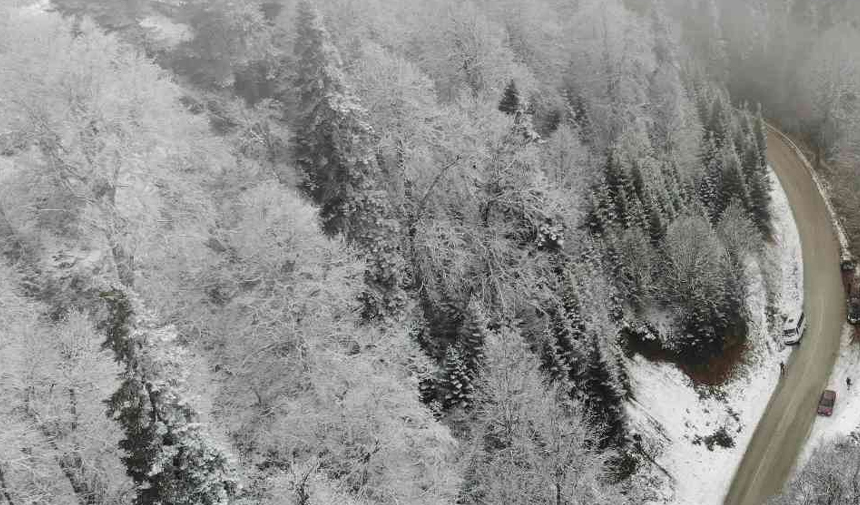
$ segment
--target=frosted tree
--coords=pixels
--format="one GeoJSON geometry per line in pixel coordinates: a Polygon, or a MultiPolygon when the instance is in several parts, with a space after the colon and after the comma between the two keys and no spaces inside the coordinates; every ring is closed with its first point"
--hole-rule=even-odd
{"type": "Polygon", "coordinates": [[[727,325],[721,310],[726,298],[723,274],[724,270],[725,250],[707,220],[697,216],[681,217],[669,226],[665,241],[667,260],[664,272],[662,293],[675,309],[678,326],[683,330],[683,336],[677,341],[667,342],[668,346],[687,353],[692,357],[703,357],[721,349],[722,339],[721,329],[727,325]]]}
{"type": "Polygon", "coordinates": [[[609,453],[598,450],[599,436],[590,426],[590,419],[577,402],[570,401],[555,387],[546,387],[543,378],[537,373],[535,356],[529,352],[517,331],[508,327],[490,335],[487,344],[487,359],[476,394],[476,425],[472,433],[463,499],[468,504],[491,503],[525,504],[538,503],[560,504],[569,503],[626,503],[637,498],[621,496],[617,487],[609,483],[609,453]]]}
{"type": "Polygon", "coordinates": [[[77,33],[73,33],[73,24],[50,14],[33,19],[22,18],[0,36],[0,86],[9,91],[7,100],[0,104],[0,128],[27,140],[16,163],[21,168],[18,180],[44,181],[28,189],[43,193],[62,220],[44,224],[47,230],[109,253],[117,279],[128,287],[134,283],[136,265],[151,258],[155,242],[161,244],[179,234],[190,235],[213,214],[207,197],[202,194],[200,181],[206,163],[216,158],[219,148],[201,149],[208,125],[182,112],[177,86],[158,68],[88,22],[77,25],[77,33]],[[73,233],[73,229],[83,231],[86,239],[73,233]],[[32,39],[39,43],[22,43],[32,39]]]}
{"type": "Polygon", "coordinates": [[[809,460],[780,494],[766,502],[770,505],[814,505],[825,503],[836,505],[846,505],[858,502],[860,498],[860,490],[857,485],[857,480],[860,473],[860,450],[855,439],[856,434],[825,443],[817,448],[809,460]]]}
{"type": "Polygon", "coordinates": [[[856,30],[847,25],[839,24],[826,31],[815,43],[809,58],[801,70],[800,85],[800,99],[805,108],[806,125],[807,133],[814,137],[817,150],[816,156],[819,161],[824,161],[833,154],[832,150],[843,133],[842,128],[851,124],[847,120],[855,106],[856,97],[860,91],[860,64],[851,49],[860,41],[860,37],[856,30]]]}
{"type": "Polygon", "coordinates": [[[123,458],[128,474],[138,486],[134,505],[157,505],[163,503],[182,505],[226,505],[236,493],[239,485],[227,453],[210,436],[182,390],[182,383],[187,374],[187,364],[173,340],[175,330],[169,327],[158,327],[150,317],[135,314],[132,301],[121,291],[102,294],[108,306],[108,319],[105,324],[106,336],[104,346],[113,352],[116,360],[123,368],[119,389],[113,393],[108,401],[108,415],[118,422],[125,432],[125,438],[118,444],[127,454],[123,458]]]}

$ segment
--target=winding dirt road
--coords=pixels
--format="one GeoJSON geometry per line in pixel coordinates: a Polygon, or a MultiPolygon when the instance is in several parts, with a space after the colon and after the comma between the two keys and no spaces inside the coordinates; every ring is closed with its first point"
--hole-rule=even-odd
{"type": "Polygon", "coordinates": [[[840,248],[826,205],[806,167],[792,148],[780,134],[770,131],[768,135],[768,158],[786,192],[800,234],[804,272],[804,307],[809,322],[803,342],[793,351],[786,368],[786,372],[774,392],[746,450],[724,502],[728,505],[761,505],[782,489],[810,432],[816,413],[817,401],[826,384],[836,359],[846,309],[839,268],[840,248]]]}

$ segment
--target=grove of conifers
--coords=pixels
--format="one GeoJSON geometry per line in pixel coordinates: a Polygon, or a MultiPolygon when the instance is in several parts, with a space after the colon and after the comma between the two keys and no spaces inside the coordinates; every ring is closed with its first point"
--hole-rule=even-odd
{"type": "MultiPolygon", "coordinates": [[[[851,1],[722,0],[55,0],[52,4],[0,1],[0,465],[0,504],[640,504],[654,493],[646,470],[653,462],[625,415],[625,403],[635,395],[626,377],[624,354],[644,344],[685,365],[695,366],[721,355],[725,345],[746,337],[751,264],[761,264],[770,301],[776,288],[763,248],[771,233],[765,115],[810,143],[827,175],[858,185],[853,163],[860,151],[857,129],[859,10],[851,1]]],[[[848,191],[834,195],[841,210],[860,208],[848,191]]]]}

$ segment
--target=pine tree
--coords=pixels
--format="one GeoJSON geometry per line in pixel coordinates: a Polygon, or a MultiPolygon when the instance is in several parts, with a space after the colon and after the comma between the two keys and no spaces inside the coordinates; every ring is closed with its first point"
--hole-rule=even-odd
{"type": "Polygon", "coordinates": [[[705,168],[705,172],[700,182],[698,190],[700,202],[706,210],[708,218],[714,222],[718,217],[722,206],[720,189],[722,186],[722,160],[715,157],[706,164],[705,168]]]}
{"type": "Polygon", "coordinates": [[[715,150],[720,150],[730,137],[729,132],[729,124],[728,113],[722,99],[721,95],[717,94],[712,103],[706,127],[706,131],[709,135],[715,150]]]}
{"type": "Polygon", "coordinates": [[[749,192],[746,179],[743,173],[741,162],[738,157],[734,148],[730,146],[726,146],[723,150],[723,160],[722,167],[720,207],[719,214],[721,215],[731,200],[736,199],[742,204],[745,209],[750,210],[750,203],[749,192]]]}
{"type": "Polygon", "coordinates": [[[469,372],[461,353],[456,346],[452,345],[447,348],[442,368],[443,375],[438,389],[440,393],[442,406],[446,411],[456,407],[463,408],[468,408],[471,404],[474,394],[473,378],[469,372]]]}
{"type": "Polygon", "coordinates": [[[519,93],[516,86],[515,82],[512,78],[508,83],[504,91],[503,96],[498,106],[499,110],[509,115],[513,115],[520,111],[520,106],[521,106],[519,93]]]}
{"type": "Polygon", "coordinates": [[[355,218],[350,237],[366,255],[366,266],[364,274],[364,288],[359,296],[362,306],[362,318],[367,321],[376,319],[395,318],[401,313],[407,302],[407,296],[402,287],[405,283],[407,266],[402,253],[398,239],[401,234],[400,224],[394,217],[387,193],[382,190],[367,190],[361,194],[354,208],[355,218]]]}
{"type": "Polygon", "coordinates": [[[661,167],[662,178],[665,184],[656,186],[665,188],[664,209],[669,219],[673,218],[684,211],[689,200],[685,185],[674,163],[668,162],[664,162],[661,167]]]}
{"type": "Polygon", "coordinates": [[[348,87],[340,70],[340,57],[318,15],[309,1],[301,1],[298,7],[296,55],[298,63],[296,84],[304,108],[301,112],[296,134],[296,160],[305,177],[304,189],[320,207],[320,216],[326,233],[332,235],[342,233],[349,242],[356,244],[366,256],[365,289],[360,297],[363,305],[364,320],[397,317],[405,306],[406,296],[402,288],[405,282],[406,270],[399,243],[399,224],[389,198],[379,182],[382,178],[373,150],[373,132],[366,119],[366,113],[348,87]]]}
{"type": "Polygon", "coordinates": [[[755,136],[751,131],[743,140],[743,143],[740,147],[744,150],[741,156],[743,171],[748,183],[750,180],[752,175],[758,173],[760,166],[760,154],[755,136]]]}
{"type": "Polygon", "coordinates": [[[604,177],[608,193],[612,201],[616,218],[615,224],[626,227],[631,226],[634,221],[633,210],[633,198],[635,194],[634,186],[625,168],[622,164],[619,154],[614,150],[609,150],[605,166],[604,177]]]}
{"type": "Polygon", "coordinates": [[[757,109],[756,116],[753,127],[757,144],[759,151],[759,158],[762,165],[766,168],[767,162],[767,127],[763,117],[763,114],[761,104],[758,104],[757,109]]]}
{"type": "Polygon", "coordinates": [[[647,225],[646,229],[651,239],[651,244],[655,247],[659,246],[665,234],[666,224],[670,219],[667,215],[664,205],[660,203],[654,195],[653,190],[648,190],[646,197],[647,205],[645,205],[646,213],[647,225]]]}
{"type": "Polygon", "coordinates": [[[750,123],[750,114],[747,108],[747,104],[745,102],[741,110],[735,117],[737,123],[733,130],[734,135],[733,140],[737,155],[741,158],[743,158],[747,145],[748,139],[752,134],[752,126],[750,123]]]}
{"type": "Polygon", "coordinates": [[[575,98],[568,100],[568,115],[570,119],[576,126],[580,134],[580,138],[584,144],[589,144],[593,142],[594,138],[593,126],[592,126],[587,104],[584,98],[580,95],[576,93],[575,98]]]}
{"type": "Polygon", "coordinates": [[[570,323],[565,316],[563,307],[559,307],[548,312],[550,325],[542,353],[542,370],[548,374],[553,382],[564,384],[569,380],[571,370],[569,352],[571,344],[571,332],[570,323]]]}
{"type": "Polygon", "coordinates": [[[758,172],[751,175],[748,182],[751,214],[755,223],[764,236],[768,236],[771,231],[771,216],[770,212],[771,192],[771,185],[767,173],[758,172]]]}
{"type": "Polygon", "coordinates": [[[298,69],[295,83],[302,105],[296,130],[296,160],[305,177],[304,189],[320,207],[325,231],[329,234],[345,233],[350,240],[363,223],[355,223],[367,217],[355,214],[364,192],[374,189],[379,172],[373,152],[373,133],[366,119],[366,112],[347,86],[340,69],[341,63],[340,57],[314,7],[307,0],[298,4],[296,56],[298,69]]]}
{"type": "Polygon", "coordinates": [[[179,505],[226,505],[236,493],[238,484],[227,456],[208,436],[195,411],[183,396],[180,388],[186,366],[170,338],[175,330],[155,327],[147,318],[135,315],[131,302],[123,292],[115,291],[101,295],[108,305],[108,317],[104,347],[114,352],[115,360],[124,367],[120,388],[108,399],[108,415],[122,426],[126,437],[119,444],[126,454],[123,458],[127,472],[137,486],[134,505],[158,505],[167,503],[179,505]]]}
{"type": "Polygon", "coordinates": [[[703,125],[707,125],[711,117],[711,112],[713,104],[714,98],[707,79],[702,73],[694,70],[694,74],[691,77],[692,82],[691,84],[692,92],[696,102],[696,110],[700,121],[703,125]]]}
{"type": "Polygon", "coordinates": [[[749,209],[753,220],[763,235],[768,236],[771,230],[771,217],[770,213],[771,195],[771,183],[767,164],[766,139],[766,125],[763,119],[760,105],[754,122],[752,135],[747,137],[742,162],[744,172],[749,190],[749,209]]]}
{"type": "Polygon", "coordinates": [[[593,233],[601,234],[618,225],[619,220],[616,211],[608,186],[604,180],[591,190],[591,206],[588,221],[589,227],[593,233]]]}
{"type": "Polygon", "coordinates": [[[362,218],[354,213],[356,204],[362,192],[373,188],[378,169],[372,150],[372,131],[365,119],[366,113],[346,86],[340,70],[340,58],[318,16],[306,1],[299,4],[296,56],[299,62],[296,83],[303,106],[296,130],[296,160],[304,177],[304,189],[320,207],[324,230],[331,235],[344,232],[349,239],[357,225],[352,220],[362,218]]]}
{"type": "Polygon", "coordinates": [[[545,362],[545,369],[550,375],[552,379],[561,385],[572,399],[584,401],[586,394],[582,387],[586,383],[587,369],[587,345],[588,340],[585,325],[580,314],[580,305],[575,291],[574,280],[569,272],[562,269],[560,276],[561,291],[560,296],[560,303],[550,312],[551,332],[548,358],[545,362]]]}
{"type": "Polygon", "coordinates": [[[606,448],[613,444],[621,444],[626,436],[626,428],[624,408],[624,401],[626,397],[626,390],[616,358],[596,336],[592,336],[589,343],[588,360],[586,375],[586,395],[585,404],[589,411],[599,419],[603,420],[605,437],[600,444],[602,448],[606,448]]]}
{"type": "Polygon", "coordinates": [[[464,313],[463,322],[458,331],[457,338],[457,342],[462,354],[463,362],[469,372],[472,376],[476,375],[483,355],[483,346],[486,338],[487,326],[487,322],[481,311],[476,300],[471,300],[464,313]]]}

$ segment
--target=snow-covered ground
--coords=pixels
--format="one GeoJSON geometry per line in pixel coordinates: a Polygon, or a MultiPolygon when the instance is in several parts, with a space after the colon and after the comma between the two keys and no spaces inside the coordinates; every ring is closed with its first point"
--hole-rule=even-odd
{"type": "Polygon", "coordinates": [[[748,266],[754,280],[747,303],[751,314],[749,350],[741,367],[728,382],[715,390],[694,386],[691,380],[673,364],[650,362],[637,355],[628,363],[634,399],[627,408],[633,424],[641,434],[645,444],[655,444],[660,453],[655,460],[660,472],[652,472],[658,479],[668,474],[660,496],[649,503],[672,503],[682,505],[714,505],[721,504],[757,423],[779,378],[779,363],[786,361],[790,352],[778,340],[780,328],[769,329],[766,319],[766,301],[763,271],[767,272],[776,291],[778,305],[784,314],[798,309],[802,304],[802,262],[800,240],[786,196],[775,175],[771,173],[773,190],[772,213],[774,217],[774,243],[768,247],[760,261],[752,261],[748,266]],[[732,439],[733,447],[724,447],[713,441],[708,449],[708,439],[721,429],[732,439]]]}

